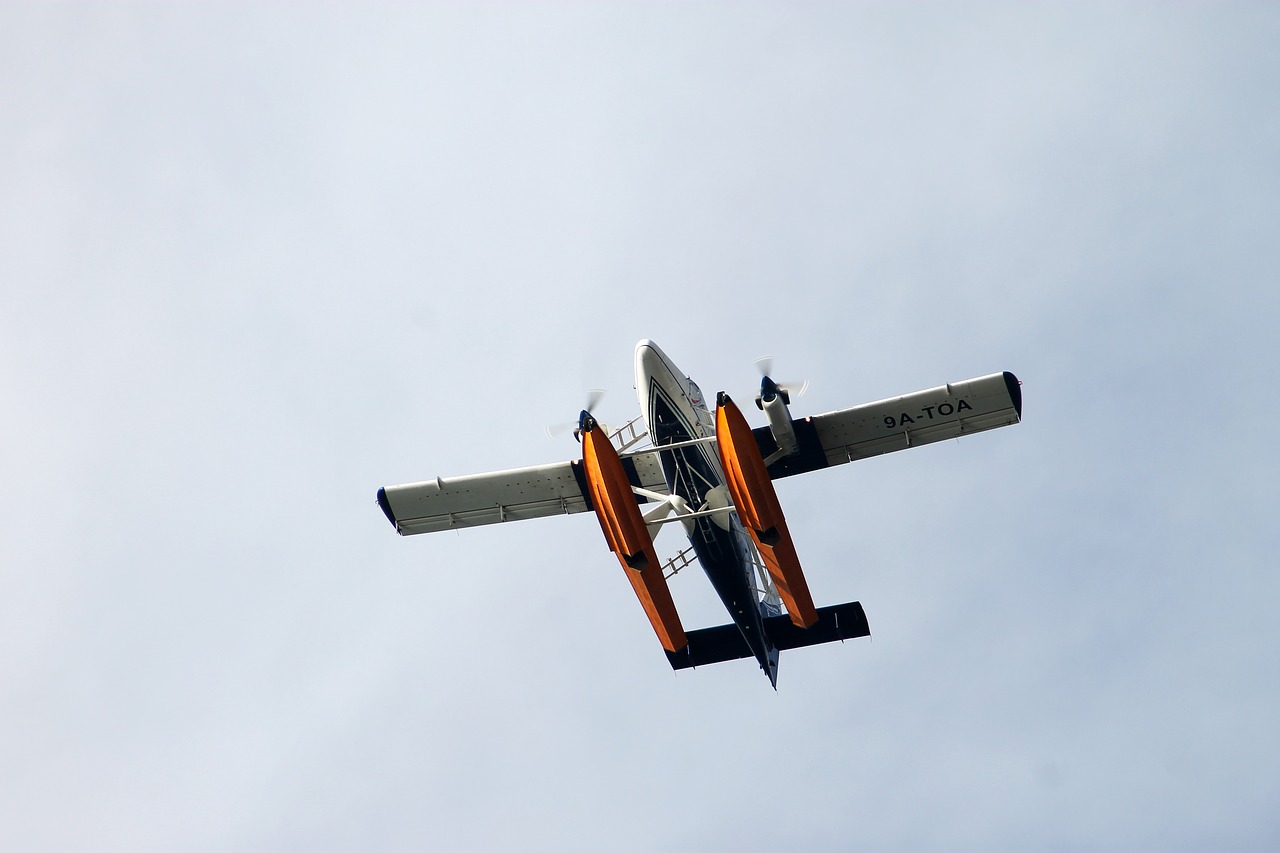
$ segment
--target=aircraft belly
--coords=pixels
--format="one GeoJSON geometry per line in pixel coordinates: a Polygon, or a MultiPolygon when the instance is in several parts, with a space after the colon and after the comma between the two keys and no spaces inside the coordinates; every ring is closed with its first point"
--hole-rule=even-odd
{"type": "MultiPolygon", "coordinates": [[[[705,444],[664,451],[662,446],[714,435],[714,422],[696,384],[675,368],[665,354],[649,341],[640,341],[636,355],[637,390],[651,440],[658,454],[670,494],[681,496],[692,507],[703,507],[708,492],[725,489],[724,469],[711,444],[705,444]]],[[[697,519],[689,538],[703,570],[753,654],[773,682],[777,675],[777,651],[765,632],[743,529],[732,515],[724,528],[708,517],[697,519]]]]}
{"type": "MultiPolygon", "coordinates": [[[[765,634],[743,530],[735,517],[731,516],[729,524],[723,528],[711,518],[699,518],[688,536],[705,574],[754,655],[771,677],[776,669],[776,652],[765,634]]],[[[709,444],[659,453],[670,492],[683,498],[692,506],[702,506],[709,490],[724,488],[723,476],[709,444]]],[[[670,407],[661,403],[654,420],[661,427],[662,417],[673,414],[670,407]]],[[[685,439],[683,428],[663,437],[666,444],[685,439]]]]}
{"type": "Polygon", "coordinates": [[[764,665],[769,656],[768,640],[763,630],[759,605],[751,575],[751,567],[746,561],[735,539],[739,534],[734,528],[726,531],[712,524],[711,541],[704,538],[702,529],[695,530],[690,539],[702,567],[718,596],[756,657],[764,665]]]}

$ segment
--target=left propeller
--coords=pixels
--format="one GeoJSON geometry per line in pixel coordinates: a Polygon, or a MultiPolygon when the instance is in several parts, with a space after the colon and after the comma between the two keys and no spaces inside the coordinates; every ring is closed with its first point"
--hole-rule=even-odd
{"type": "Polygon", "coordinates": [[[598,423],[594,416],[594,412],[606,393],[604,389],[591,389],[587,394],[586,403],[576,422],[567,422],[556,424],[546,427],[547,438],[555,438],[570,430],[574,431],[575,438],[579,440],[581,432],[596,427],[598,423]]]}

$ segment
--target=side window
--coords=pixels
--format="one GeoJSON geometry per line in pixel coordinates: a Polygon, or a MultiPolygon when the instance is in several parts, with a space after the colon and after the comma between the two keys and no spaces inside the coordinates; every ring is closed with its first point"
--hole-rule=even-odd
{"type": "Polygon", "coordinates": [[[707,430],[714,428],[715,421],[708,409],[701,391],[695,382],[691,378],[688,382],[688,398],[693,407],[697,419],[705,435],[707,430]]]}

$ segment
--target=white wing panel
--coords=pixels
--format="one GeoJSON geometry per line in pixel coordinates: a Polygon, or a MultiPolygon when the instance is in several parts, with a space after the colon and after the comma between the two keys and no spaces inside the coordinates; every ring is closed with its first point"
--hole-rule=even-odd
{"type": "MultiPolygon", "coordinates": [[[[1020,386],[1015,376],[1006,372],[950,384],[906,395],[791,421],[800,447],[797,453],[780,459],[769,466],[770,477],[776,479],[865,458],[1012,424],[1019,423],[1022,403],[1020,386]]],[[[762,453],[768,455],[777,447],[768,427],[754,429],[762,453]]]]}
{"type": "MultiPolygon", "coordinates": [[[[583,512],[590,508],[581,486],[577,470],[581,462],[565,462],[472,475],[445,478],[385,487],[378,492],[378,500],[384,512],[400,534],[406,535],[456,529],[517,520],[583,512]]],[[[664,494],[667,490],[657,454],[646,453],[629,458],[623,466],[634,470],[639,485],[664,494]]]]}
{"type": "Polygon", "coordinates": [[[1020,419],[1021,397],[1016,378],[1007,373],[999,373],[842,410],[810,417],[829,466],[1017,423],[1020,419]]]}

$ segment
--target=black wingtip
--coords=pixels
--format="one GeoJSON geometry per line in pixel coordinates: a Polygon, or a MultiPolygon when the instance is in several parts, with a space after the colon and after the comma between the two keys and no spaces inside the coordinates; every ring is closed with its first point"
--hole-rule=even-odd
{"type": "Polygon", "coordinates": [[[398,526],[387,497],[385,488],[379,488],[377,495],[377,501],[388,520],[393,526],[398,528],[398,526]]]}
{"type": "Polygon", "coordinates": [[[1021,383],[1013,373],[1006,371],[1003,375],[1006,385],[1008,391],[1019,419],[1021,419],[1022,413],[1022,398],[1021,383]]]}

